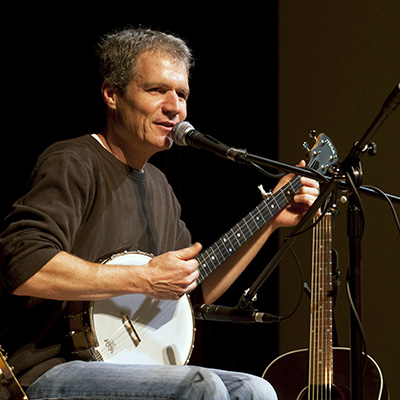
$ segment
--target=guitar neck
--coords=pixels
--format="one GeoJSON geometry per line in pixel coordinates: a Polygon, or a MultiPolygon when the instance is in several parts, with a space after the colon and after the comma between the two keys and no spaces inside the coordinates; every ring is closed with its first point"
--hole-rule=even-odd
{"type": "Polygon", "coordinates": [[[272,196],[264,200],[240,221],[210,246],[200,253],[196,259],[199,261],[199,268],[200,274],[197,282],[200,284],[204,279],[227,259],[258,231],[293,199],[295,193],[302,185],[300,182],[300,177],[296,176],[282,188],[272,196]]]}
{"type": "Polygon", "coordinates": [[[309,380],[310,390],[315,390],[322,387],[327,388],[331,387],[333,380],[333,329],[332,318],[333,310],[332,287],[332,214],[327,213],[313,230],[313,248],[312,271],[311,303],[310,312],[310,334],[309,357],[309,380]]]}

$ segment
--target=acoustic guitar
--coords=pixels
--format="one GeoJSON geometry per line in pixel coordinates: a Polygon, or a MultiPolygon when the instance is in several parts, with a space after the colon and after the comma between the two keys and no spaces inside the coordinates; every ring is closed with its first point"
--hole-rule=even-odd
{"type": "MultiPolygon", "coordinates": [[[[194,315],[189,296],[185,296],[177,301],[152,299],[142,294],[133,294],[92,302],[71,302],[68,311],[69,335],[72,340],[75,357],[87,360],[98,360],[115,363],[182,365],[188,362],[193,349],[195,332],[194,315]]],[[[198,279],[199,284],[273,217],[287,205],[301,186],[300,177],[296,176],[272,196],[262,202],[214,243],[198,255],[200,275],[198,279]]],[[[337,161],[336,150],[331,141],[325,134],[320,134],[308,155],[308,166],[324,174],[337,161]]],[[[140,252],[119,253],[104,262],[108,264],[138,265],[147,263],[151,255],[140,252]]]]}
{"type": "MultiPolygon", "coordinates": [[[[328,212],[313,229],[311,292],[309,349],[303,349],[290,352],[280,356],[269,365],[264,372],[263,377],[273,385],[280,400],[337,400],[350,400],[351,396],[350,387],[350,349],[346,348],[333,347],[333,294],[332,259],[332,213],[328,212]]],[[[369,356],[364,357],[365,367],[363,378],[363,400],[385,400],[389,398],[388,392],[379,365],[369,356]]]]}

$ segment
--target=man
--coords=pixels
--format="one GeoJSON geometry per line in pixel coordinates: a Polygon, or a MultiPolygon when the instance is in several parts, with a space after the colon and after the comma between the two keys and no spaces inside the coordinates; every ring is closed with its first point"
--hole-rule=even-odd
{"type": "MultiPolygon", "coordinates": [[[[147,161],[153,154],[171,148],[171,129],[186,118],[186,105],[189,94],[188,76],[192,56],[184,42],[172,36],[148,30],[125,30],[110,35],[100,44],[98,54],[103,79],[102,93],[106,108],[106,123],[102,132],[54,144],[41,155],[31,177],[30,188],[26,195],[16,202],[1,238],[1,273],[3,285],[2,313],[6,298],[7,308],[1,325],[0,342],[12,356],[10,360],[30,398],[81,398],[220,399],[238,398],[273,399],[276,395],[267,381],[250,375],[188,366],[120,365],[98,362],[69,361],[65,349],[65,301],[101,300],[126,294],[141,293],[153,298],[176,300],[196,289],[199,272],[196,257],[202,248],[199,243],[191,244],[190,234],[180,218],[180,207],[163,174],[147,161]],[[96,262],[117,251],[139,249],[155,255],[146,265],[109,265],[96,262]]],[[[202,283],[203,302],[212,303],[224,293],[245,268],[275,229],[296,224],[318,194],[318,184],[310,179],[302,178],[303,185],[291,205],[265,226],[202,283]]],[[[287,176],[279,183],[280,187],[292,177],[287,176]]]]}

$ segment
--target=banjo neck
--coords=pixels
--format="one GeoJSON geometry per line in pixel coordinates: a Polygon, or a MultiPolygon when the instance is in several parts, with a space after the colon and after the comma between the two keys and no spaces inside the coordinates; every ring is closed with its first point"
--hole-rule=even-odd
{"type": "Polygon", "coordinates": [[[293,198],[296,192],[302,185],[300,182],[300,177],[296,176],[282,188],[272,196],[264,200],[228,231],[217,239],[213,244],[201,252],[197,257],[199,264],[199,270],[200,274],[197,283],[199,284],[210,274],[257,232],[272,218],[282,210],[293,198]]]}

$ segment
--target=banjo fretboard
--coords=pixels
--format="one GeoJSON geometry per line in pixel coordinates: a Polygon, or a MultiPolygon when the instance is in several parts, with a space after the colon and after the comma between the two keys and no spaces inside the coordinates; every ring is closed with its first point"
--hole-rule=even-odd
{"type": "Polygon", "coordinates": [[[293,198],[296,192],[302,185],[300,182],[300,177],[296,176],[282,188],[272,196],[264,200],[234,226],[210,246],[200,253],[196,259],[199,261],[199,267],[200,275],[197,281],[199,285],[205,278],[225,261],[230,256],[269,221],[273,217],[287,205],[293,198]]]}

